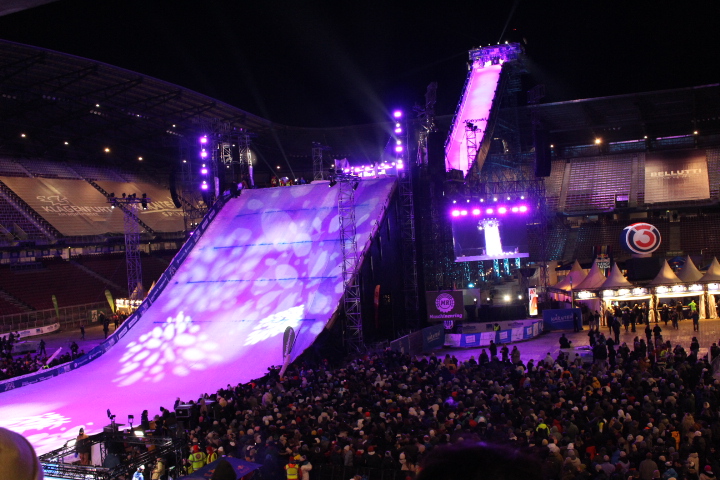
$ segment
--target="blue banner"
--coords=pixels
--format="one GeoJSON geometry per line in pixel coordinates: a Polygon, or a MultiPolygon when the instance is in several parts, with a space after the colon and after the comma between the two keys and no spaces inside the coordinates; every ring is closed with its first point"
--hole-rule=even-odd
{"type": "Polygon", "coordinates": [[[423,351],[428,351],[433,349],[440,348],[444,345],[444,324],[440,324],[425,328],[422,330],[423,338],[423,351]]]}
{"type": "Polygon", "coordinates": [[[574,309],[551,309],[543,311],[543,319],[545,327],[550,330],[565,330],[574,329],[576,324],[581,329],[581,311],[578,307],[574,309]]]}

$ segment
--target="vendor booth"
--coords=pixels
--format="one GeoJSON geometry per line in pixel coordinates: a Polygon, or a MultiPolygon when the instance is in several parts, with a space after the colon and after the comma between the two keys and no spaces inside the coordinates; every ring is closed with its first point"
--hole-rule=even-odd
{"type": "MultiPolygon", "coordinates": [[[[696,298],[699,300],[697,307],[700,318],[705,318],[705,311],[704,288],[699,282],[693,281],[685,282],[678,277],[665,260],[661,269],[655,278],[647,286],[653,289],[658,305],[662,304],[671,299],[677,302],[682,302],[684,305],[696,298]]],[[[682,269],[686,269],[684,275],[688,279],[695,278],[699,281],[697,269],[690,258],[688,257],[682,269]]]]}
{"type": "Polygon", "coordinates": [[[652,306],[652,297],[647,288],[635,286],[627,280],[620,270],[616,263],[613,265],[607,278],[599,288],[601,292],[604,309],[608,308],[615,302],[636,302],[640,301],[647,302],[652,306]]]}
{"type": "Polygon", "coordinates": [[[598,311],[602,311],[602,301],[599,294],[601,286],[606,280],[599,265],[596,259],[584,280],[579,283],[574,289],[575,300],[582,302],[586,305],[591,312],[598,311]]]}
{"type": "Polygon", "coordinates": [[[569,273],[561,280],[549,289],[552,294],[554,299],[561,302],[565,302],[569,304],[573,303],[572,298],[573,292],[576,291],[576,287],[582,283],[587,276],[578,261],[575,261],[569,273]]]}
{"type": "Polygon", "coordinates": [[[706,285],[706,318],[718,318],[717,303],[718,295],[720,295],[720,264],[715,257],[704,275],[699,279],[698,283],[706,285]]]}

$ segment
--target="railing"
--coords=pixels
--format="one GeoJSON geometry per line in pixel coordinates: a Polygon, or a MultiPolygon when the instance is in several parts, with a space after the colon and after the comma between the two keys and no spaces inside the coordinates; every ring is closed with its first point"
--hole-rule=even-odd
{"type": "Polygon", "coordinates": [[[107,302],[99,302],[93,303],[59,308],[59,318],[54,309],[39,310],[8,315],[0,316],[0,333],[24,330],[46,326],[55,323],[59,323],[61,327],[76,327],[91,320],[92,310],[109,310],[109,306],[107,302]]]}

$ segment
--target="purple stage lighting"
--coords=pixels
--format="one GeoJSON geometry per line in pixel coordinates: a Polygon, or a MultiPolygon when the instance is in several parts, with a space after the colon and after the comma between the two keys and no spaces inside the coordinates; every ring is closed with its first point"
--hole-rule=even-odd
{"type": "Polygon", "coordinates": [[[491,208],[489,208],[486,210],[486,214],[493,214],[494,212],[495,211],[491,208]]]}
{"type": "Polygon", "coordinates": [[[207,136],[203,136],[199,138],[200,144],[207,144],[208,140],[207,136]]]}
{"type": "Polygon", "coordinates": [[[398,134],[402,133],[402,129],[399,127],[398,127],[394,129],[394,131],[397,135],[398,134]]]}
{"type": "Polygon", "coordinates": [[[397,119],[402,117],[402,111],[398,110],[395,110],[393,113],[393,117],[397,119]]]}
{"type": "Polygon", "coordinates": [[[207,156],[208,155],[206,150],[204,148],[202,151],[201,149],[200,156],[202,158],[206,158],[207,156]]]}
{"type": "Polygon", "coordinates": [[[458,210],[452,210],[451,214],[453,217],[457,217],[460,216],[460,211],[458,210]]]}
{"type": "Polygon", "coordinates": [[[472,214],[476,216],[479,215],[480,215],[481,212],[479,208],[475,208],[472,210],[472,214]]]}
{"type": "Polygon", "coordinates": [[[500,207],[499,206],[498,211],[499,214],[503,214],[507,213],[507,208],[505,207],[500,207]]]}
{"type": "Polygon", "coordinates": [[[524,213],[528,211],[528,207],[524,205],[522,205],[519,207],[519,211],[523,213],[524,213]]]}
{"type": "Polygon", "coordinates": [[[519,208],[517,207],[512,207],[511,210],[513,213],[517,213],[519,210],[519,208]]]}
{"type": "Polygon", "coordinates": [[[209,187],[207,183],[205,182],[203,182],[202,186],[201,184],[201,189],[204,190],[208,190],[209,187]]]}
{"type": "Polygon", "coordinates": [[[200,172],[201,174],[206,175],[208,174],[208,169],[206,168],[202,168],[200,172]]]}
{"type": "Polygon", "coordinates": [[[401,145],[397,145],[395,148],[395,152],[399,153],[403,152],[403,146],[401,145]]]}
{"type": "Polygon", "coordinates": [[[461,210],[460,213],[461,216],[467,216],[468,212],[467,210],[461,210]]]}

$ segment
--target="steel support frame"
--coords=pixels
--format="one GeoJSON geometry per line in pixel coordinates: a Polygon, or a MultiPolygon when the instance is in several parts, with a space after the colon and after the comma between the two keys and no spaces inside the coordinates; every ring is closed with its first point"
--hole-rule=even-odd
{"type": "Polygon", "coordinates": [[[313,181],[319,180],[323,180],[324,178],[323,151],[328,148],[318,143],[313,143],[312,153],[313,169],[313,181]]]}
{"type": "MultiPolygon", "coordinates": [[[[417,263],[417,253],[413,185],[413,172],[416,168],[416,162],[408,162],[410,155],[407,148],[400,153],[399,159],[404,161],[406,168],[399,171],[398,180],[400,207],[400,228],[402,252],[404,298],[407,327],[411,330],[416,330],[420,327],[419,310],[419,301],[417,263]]],[[[407,133],[404,136],[403,143],[409,146],[407,133]]],[[[401,131],[408,132],[407,123],[401,131]]],[[[418,151],[423,147],[419,144],[418,151]]]]}
{"type": "Polygon", "coordinates": [[[200,189],[200,180],[196,171],[197,163],[190,160],[197,157],[197,150],[187,146],[182,139],[180,145],[181,166],[180,185],[181,201],[183,212],[183,217],[186,235],[192,232],[202,220],[207,211],[209,206],[204,203],[200,189]]]}
{"type": "Polygon", "coordinates": [[[467,150],[467,172],[471,172],[470,171],[475,163],[479,147],[477,143],[477,127],[473,124],[474,120],[468,120],[465,125],[466,148],[467,150]]]}
{"type": "Polygon", "coordinates": [[[363,327],[361,311],[361,297],[359,276],[360,266],[360,257],[357,250],[355,209],[355,188],[359,179],[353,176],[345,175],[340,175],[335,178],[339,186],[338,199],[338,207],[339,229],[342,259],[342,270],[344,289],[343,306],[346,319],[346,340],[349,347],[358,352],[364,349],[363,327]]]}
{"type": "Polygon", "coordinates": [[[240,170],[240,175],[241,179],[245,179],[249,188],[254,187],[253,168],[253,162],[251,148],[251,136],[246,132],[242,132],[237,135],[236,141],[238,146],[238,162],[240,170]]]}

